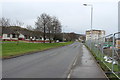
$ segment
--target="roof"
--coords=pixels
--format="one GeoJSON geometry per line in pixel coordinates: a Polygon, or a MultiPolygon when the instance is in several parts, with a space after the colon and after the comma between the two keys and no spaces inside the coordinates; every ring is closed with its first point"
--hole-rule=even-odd
{"type": "Polygon", "coordinates": [[[104,31],[106,30],[88,30],[85,32],[96,31],[100,31],[98,32],[104,31]]]}
{"type": "Polygon", "coordinates": [[[27,28],[22,28],[18,26],[11,26],[9,27],[3,27],[2,30],[2,34],[17,34],[17,32],[18,32],[24,35],[29,36],[36,37],[34,36],[38,37],[41,37],[42,36],[42,32],[38,31],[32,31],[25,29],[27,28]]]}
{"type": "Polygon", "coordinates": [[[11,29],[7,27],[2,27],[2,34],[11,34],[15,32],[16,31],[14,31],[11,29]]]}

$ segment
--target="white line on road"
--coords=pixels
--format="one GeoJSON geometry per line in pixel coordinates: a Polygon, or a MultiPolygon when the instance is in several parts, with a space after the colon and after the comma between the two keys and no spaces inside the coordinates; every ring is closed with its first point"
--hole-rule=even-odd
{"type": "Polygon", "coordinates": [[[67,78],[70,78],[70,75],[72,74],[69,73],[67,78]]]}
{"type": "Polygon", "coordinates": [[[73,67],[76,65],[78,58],[79,53],[75,58],[72,65],[71,64],[71,68],[69,73],[67,77],[67,80],[69,80],[69,78],[70,78],[73,71],[73,67]]]}
{"type": "Polygon", "coordinates": [[[68,80],[70,79],[68,78],[70,78],[73,71],[74,70],[71,70],[67,77],[68,80]]]}
{"type": "Polygon", "coordinates": [[[75,66],[77,61],[77,56],[73,64],[73,66],[75,66]]]}

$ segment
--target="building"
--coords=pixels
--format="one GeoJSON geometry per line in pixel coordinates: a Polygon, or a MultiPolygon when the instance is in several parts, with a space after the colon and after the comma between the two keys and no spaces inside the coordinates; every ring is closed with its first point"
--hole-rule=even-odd
{"type": "Polygon", "coordinates": [[[14,40],[12,41],[17,40],[43,40],[43,33],[39,31],[31,31],[24,28],[23,28],[16,26],[12,26],[10,27],[2,27],[1,30],[2,28],[2,32],[1,36],[2,40],[3,40],[7,41],[6,40],[8,41],[11,40],[9,41],[14,40]]]}
{"type": "Polygon", "coordinates": [[[99,39],[99,40],[105,41],[105,39],[101,37],[104,37],[105,36],[105,31],[104,30],[88,30],[86,31],[86,42],[87,40],[91,40],[92,39],[92,40],[96,40],[97,39],[98,40],[99,39]],[[101,38],[102,38],[102,39],[101,38]]]}

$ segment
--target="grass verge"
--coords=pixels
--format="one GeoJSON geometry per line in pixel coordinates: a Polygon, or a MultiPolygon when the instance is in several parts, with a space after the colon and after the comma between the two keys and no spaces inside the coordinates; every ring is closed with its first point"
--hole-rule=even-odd
{"type": "Polygon", "coordinates": [[[6,43],[2,44],[2,58],[9,58],[15,56],[23,55],[24,54],[31,53],[39,51],[48,50],[46,49],[54,48],[67,45],[74,43],[72,42],[67,42],[65,43],[19,43],[18,45],[15,43],[6,43]]]}

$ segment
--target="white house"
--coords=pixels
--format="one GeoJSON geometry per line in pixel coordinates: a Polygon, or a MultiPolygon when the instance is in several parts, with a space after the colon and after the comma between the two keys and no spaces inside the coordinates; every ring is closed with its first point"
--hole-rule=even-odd
{"type": "Polygon", "coordinates": [[[4,27],[2,27],[2,39],[4,40],[8,40],[12,39],[17,40],[18,39],[16,34],[15,31],[12,30],[12,29],[4,27]]]}
{"type": "Polygon", "coordinates": [[[14,27],[2,27],[2,39],[5,40],[19,40],[17,39],[22,40],[43,40],[42,33],[38,31],[30,31],[24,28],[21,28],[16,26],[14,27]]]}

